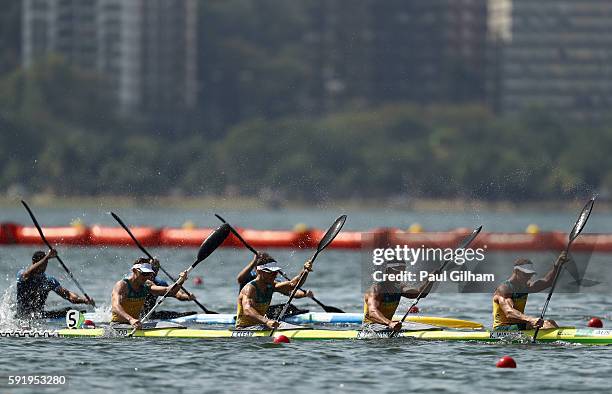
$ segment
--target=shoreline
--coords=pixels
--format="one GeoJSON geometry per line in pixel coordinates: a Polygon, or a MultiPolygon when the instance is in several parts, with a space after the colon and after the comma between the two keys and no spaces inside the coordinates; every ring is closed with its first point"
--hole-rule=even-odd
{"type": "MultiPolygon", "coordinates": [[[[524,202],[453,199],[428,199],[422,198],[406,200],[390,199],[342,199],[311,203],[304,201],[290,200],[275,204],[268,203],[259,198],[243,197],[205,196],[193,197],[155,196],[139,198],[131,196],[91,196],[65,197],[46,194],[26,197],[25,200],[34,206],[50,208],[59,208],[113,206],[118,208],[145,207],[157,208],[208,209],[251,210],[316,209],[372,210],[387,209],[403,211],[436,212],[472,212],[476,211],[499,212],[516,212],[523,211],[553,212],[574,210],[583,202],[576,200],[557,200],[524,202]]],[[[19,198],[0,196],[0,208],[21,206],[19,198]]],[[[597,207],[599,212],[612,212],[612,201],[597,201],[597,207]]]]}

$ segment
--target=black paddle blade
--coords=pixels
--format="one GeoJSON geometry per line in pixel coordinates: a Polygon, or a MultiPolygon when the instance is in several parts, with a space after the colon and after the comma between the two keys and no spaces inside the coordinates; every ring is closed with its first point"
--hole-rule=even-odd
{"type": "Polygon", "coordinates": [[[215,218],[216,217],[223,223],[227,223],[227,222],[224,218],[217,214],[215,214],[215,218]]]}
{"type": "Polygon", "coordinates": [[[346,215],[342,215],[336,219],[336,220],[328,230],[319,243],[317,248],[317,252],[319,252],[326,248],[333,240],[341,230],[343,226],[346,221],[347,217],[346,215]]]}
{"type": "Polygon", "coordinates": [[[463,249],[470,245],[473,241],[478,235],[481,231],[483,226],[481,225],[465,238],[462,241],[457,247],[457,249],[463,249]]]}
{"type": "Polygon", "coordinates": [[[197,259],[195,263],[191,266],[193,267],[197,264],[205,259],[221,245],[230,233],[230,226],[227,224],[223,224],[209,235],[202,243],[198,252],[197,259]]]}
{"type": "Polygon", "coordinates": [[[568,237],[570,243],[580,234],[584,227],[590,215],[594,205],[595,197],[592,197],[585,205],[576,221],[574,226],[568,237]]]}
{"type": "Polygon", "coordinates": [[[345,313],[344,311],[336,307],[330,306],[324,305],[326,306],[323,306],[324,311],[328,313],[345,313]]]}

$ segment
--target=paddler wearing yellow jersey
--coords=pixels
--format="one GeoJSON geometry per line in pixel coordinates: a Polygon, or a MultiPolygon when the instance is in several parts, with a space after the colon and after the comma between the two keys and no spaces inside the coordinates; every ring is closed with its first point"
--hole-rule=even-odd
{"type": "MultiPolygon", "coordinates": [[[[151,282],[155,275],[155,272],[151,264],[140,259],[132,267],[131,274],[126,278],[117,282],[114,287],[112,293],[112,312],[111,323],[128,323],[135,328],[141,328],[142,326],[140,319],[146,297],[150,294],[162,296],[169,290],[171,286],[158,286],[151,282]]],[[[169,296],[175,296],[184,282],[187,278],[187,273],[184,271],[179,275],[178,284],[170,291],[169,296]]]]}
{"type": "Polygon", "coordinates": [[[536,293],[548,288],[552,285],[556,272],[568,259],[566,253],[562,252],[559,256],[551,269],[543,278],[531,281],[536,272],[531,261],[523,258],[515,260],[512,276],[499,285],[495,291],[492,301],[493,309],[493,329],[499,331],[521,330],[532,329],[537,327],[544,328],[557,328],[556,322],[552,320],[542,320],[538,317],[529,316],[524,313],[527,300],[529,293],[536,293]]]}
{"type": "MultiPolygon", "coordinates": [[[[245,329],[247,328],[270,329],[279,327],[279,322],[265,316],[271,303],[272,297],[274,292],[279,292],[288,296],[298,284],[301,273],[289,281],[277,282],[275,281],[277,274],[282,270],[275,261],[257,266],[257,274],[255,279],[246,284],[240,292],[237,302],[237,309],[236,328],[245,329]]],[[[311,261],[307,261],[304,265],[303,271],[305,279],[310,271],[312,271],[312,265],[311,261]]],[[[298,290],[294,298],[312,297],[312,291],[303,292],[298,290]]]]}
{"type": "MultiPolygon", "coordinates": [[[[385,329],[390,329],[394,331],[400,331],[402,326],[401,322],[392,320],[402,297],[413,299],[419,296],[426,297],[434,282],[425,281],[419,288],[412,288],[400,282],[390,281],[389,280],[374,283],[366,292],[364,296],[364,306],[363,329],[373,330],[377,331],[385,329]]],[[[393,261],[387,262],[384,271],[386,279],[390,275],[401,274],[406,268],[404,261],[393,261]]]]}

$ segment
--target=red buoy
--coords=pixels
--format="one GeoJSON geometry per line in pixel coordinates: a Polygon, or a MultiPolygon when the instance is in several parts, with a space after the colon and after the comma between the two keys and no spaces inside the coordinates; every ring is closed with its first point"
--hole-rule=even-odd
{"type": "Polygon", "coordinates": [[[91,320],[88,319],[83,322],[83,328],[95,328],[95,323],[91,320]]]}
{"type": "Polygon", "coordinates": [[[275,336],[273,341],[275,344],[286,343],[290,343],[290,341],[288,337],[284,335],[280,334],[282,335],[275,336]]]}
{"type": "Polygon", "coordinates": [[[409,313],[414,314],[416,314],[420,312],[420,311],[419,307],[415,305],[416,306],[412,306],[409,310],[409,313]]]}
{"type": "Polygon", "coordinates": [[[198,276],[197,276],[193,278],[193,284],[196,286],[201,286],[203,284],[203,280],[202,277],[198,276]]]}
{"type": "Polygon", "coordinates": [[[590,319],[588,323],[588,327],[595,328],[603,328],[603,324],[602,320],[596,317],[594,317],[590,319]]]}
{"type": "Polygon", "coordinates": [[[503,357],[499,359],[495,366],[498,368],[516,368],[516,366],[517,366],[515,361],[512,357],[508,356],[503,356],[503,357]]]}

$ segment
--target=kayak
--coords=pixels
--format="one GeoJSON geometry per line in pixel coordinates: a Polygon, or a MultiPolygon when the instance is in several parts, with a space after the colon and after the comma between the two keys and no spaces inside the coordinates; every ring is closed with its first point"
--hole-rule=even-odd
{"type": "MultiPolygon", "coordinates": [[[[534,330],[500,332],[469,330],[452,330],[430,329],[428,330],[402,331],[395,338],[410,338],[422,340],[445,341],[503,342],[508,343],[530,343],[534,330]]],[[[215,339],[226,338],[246,338],[269,337],[270,331],[228,330],[196,329],[181,328],[157,328],[144,330],[136,330],[134,337],[157,338],[215,339]]],[[[566,327],[566,328],[540,330],[538,336],[538,342],[563,342],[596,345],[612,345],[612,330],[585,328],[566,327]]],[[[283,335],[295,340],[344,340],[389,338],[390,331],[377,332],[354,330],[340,330],[308,329],[299,329],[277,330],[276,335],[283,335]]],[[[95,328],[93,329],[66,329],[46,331],[18,331],[0,332],[0,337],[61,337],[68,338],[123,337],[132,330],[126,329],[95,328]]]]}
{"type": "MultiPolygon", "coordinates": [[[[363,313],[336,313],[314,312],[308,312],[301,314],[288,317],[283,320],[289,323],[298,325],[311,324],[362,324],[363,318],[363,313]]],[[[406,320],[410,322],[429,324],[441,327],[455,328],[483,329],[482,324],[466,320],[442,317],[411,315],[406,320]]],[[[235,314],[194,314],[187,316],[181,317],[169,320],[172,322],[181,324],[228,325],[235,325],[235,314]]],[[[85,318],[92,321],[97,324],[101,323],[105,323],[109,321],[109,317],[103,318],[100,314],[94,313],[84,313],[85,318]]],[[[402,316],[396,315],[393,320],[401,320],[402,316]]]]}

